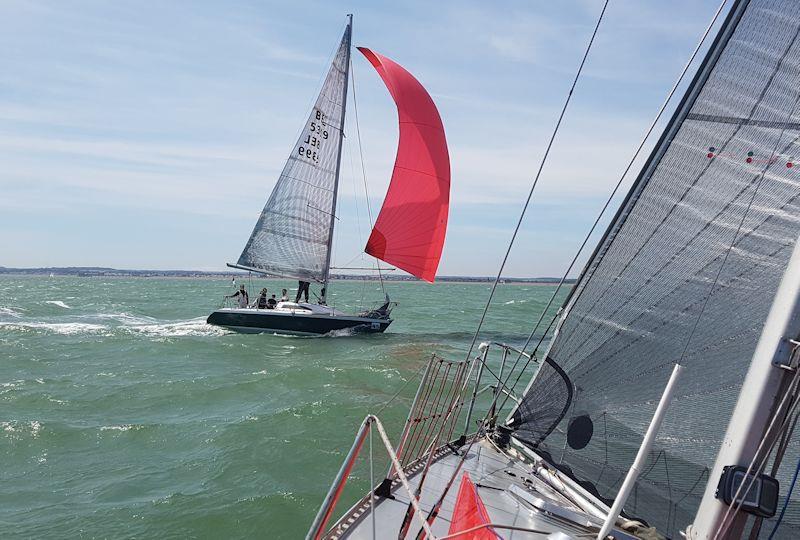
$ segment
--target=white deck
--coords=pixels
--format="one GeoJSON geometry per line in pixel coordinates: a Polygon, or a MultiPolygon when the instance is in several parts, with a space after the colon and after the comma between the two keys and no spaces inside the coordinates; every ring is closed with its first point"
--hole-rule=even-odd
{"type": "MultiPolygon", "coordinates": [[[[505,539],[522,539],[545,538],[550,534],[556,532],[576,537],[591,534],[592,530],[578,524],[592,522],[597,528],[599,521],[582,512],[578,507],[533,474],[530,466],[499,452],[489,441],[481,440],[474,445],[462,467],[462,471],[445,499],[439,517],[433,522],[432,531],[437,536],[447,536],[463,470],[468,472],[486,508],[492,523],[532,529],[540,532],[518,531],[495,529],[496,534],[505,539]],[[544,509],[547,505],[563,514],[558,518],[544,509]],[[528,502],[513,492],[520,490],[528,494],[528,502]]],[[[396,482],[393,490],[394,500],[377,498],[374,515],[377,538],[396,537],[409,504],[409,495],[396,482]]],[[[372,515],[367,498],[363,507],[358,505],[345,515],[327,537],[333,539],[373,539],[372,515]]],[[[433,464],[424,483],[420,503],[424,512],[428,512],[442,492],[460,458],[450,452],[433,464]]],[[[420,529],[419,520],[415,516],[406,538],[414,539],[420,529]]],[[[420,479],[418,473],[409,479],[415,489],[420,479]]],[[[618,538],[630,537],[620,532],[618,538]]]]}
{"type": "Polygon", "coordinates": [[[273,315],[315,315],[338,316],[351,316],[332,307],[324,305],[307,303],[283,302],[279,302],[274,309],[250,307],[229,307],[221,308],[217,311],[252,314],[255,313],[265,313],[273,315]]]}

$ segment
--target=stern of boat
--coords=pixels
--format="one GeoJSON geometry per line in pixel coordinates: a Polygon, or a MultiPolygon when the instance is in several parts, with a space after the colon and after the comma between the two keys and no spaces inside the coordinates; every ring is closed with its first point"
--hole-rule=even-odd
{"type": "Polygon", "coordinates": [[[376,304],[373,308],[363,311],[358,315],[362,317],[382,320],[387,320],[391,322],[390,316],[392,310],[399,304],[396,302],[392,302],[387,293],[384,302],[376,304]]]}

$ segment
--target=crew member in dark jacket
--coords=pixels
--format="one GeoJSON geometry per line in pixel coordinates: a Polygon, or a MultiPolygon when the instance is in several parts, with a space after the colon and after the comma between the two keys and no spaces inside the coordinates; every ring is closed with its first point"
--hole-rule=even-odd
{"type": "Polygon", "coordinates": [[[264,309],[268,308],[268,300],[267,296],[268,292],[267,288],[263,288],[261,291],[256,303],[256,307],[259,309],[264,309]]]}

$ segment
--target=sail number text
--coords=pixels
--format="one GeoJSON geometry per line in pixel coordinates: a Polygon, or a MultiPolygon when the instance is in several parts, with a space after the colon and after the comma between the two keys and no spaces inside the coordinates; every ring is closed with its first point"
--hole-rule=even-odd
{"type": "Polygon", "coordinates": [[[329,132],[327,127],[325,114],[316,109],[308,128],[308,132],[305,139],[301,143],[297,150],[299,156],[309,159],[315,163],[319,163],[319,155],[318,150],[321,149],[322,143],[329,138],[329,132]]]}

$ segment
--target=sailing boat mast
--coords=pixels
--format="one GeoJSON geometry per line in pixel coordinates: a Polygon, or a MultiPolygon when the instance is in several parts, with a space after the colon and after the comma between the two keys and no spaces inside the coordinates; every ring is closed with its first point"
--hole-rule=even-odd
{"type": "Polygon", "coordinates": [[[344,83],[342,89],[342,112],[340,122],[339,131],[340,143],[338,149],[334,180],[332,210],[330,217],[329,237],[328,237],[326,261],[325,260],[323,287],[320,299],[325,304],[328,291],[328,285],[330,277],[330,271],[336,214],[340,173],[342,149],[342,139],[344,135],[345,118],[346,114],[347,93],[349,78],[353,15],[348,13],[348,22],[345,39],[346,41],[344,69],[344,83]]]}
{"type": "MultiPolygon", "coordinates": [[[[731,512],[729,506],[721,501],[717,494],[718,484],[724,467],[734,465],[747,466],[751,461],[764,458],[765,453],[760,444],[764,437],[776,438],[775,432],[769,433],[770,418],[775,414],[787,414],[779,410],[778,402],[787,390],[784,384],[786,379],[797,367],[790,365],[794,341],[800,334],[800,239],[798,239],[771,308],[749,369],[742,385],[740,395],[712,470],[694,522],[688,530],[688,538],[695,540],[723,537],[740,535],[749,513],[741,512],[731,512]]],[[[754,467],[753,475],[762,472],[761,467],[754,467]]]]}

